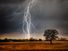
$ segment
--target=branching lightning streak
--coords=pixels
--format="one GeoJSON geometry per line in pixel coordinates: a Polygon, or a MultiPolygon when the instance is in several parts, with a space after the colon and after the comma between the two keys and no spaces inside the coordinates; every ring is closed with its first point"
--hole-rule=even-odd
{"type": "Polygon", "coordinates": [[[25,29],[22,31],[25,32],[27,34],[27,38],[30,39],[31,26],[31,17],[30,8],[32,8],[32,6],[35,0],[31,0],[28,5],[26,9],[25,7],[24,17],[23,26],[25,26],[25,29]]]}

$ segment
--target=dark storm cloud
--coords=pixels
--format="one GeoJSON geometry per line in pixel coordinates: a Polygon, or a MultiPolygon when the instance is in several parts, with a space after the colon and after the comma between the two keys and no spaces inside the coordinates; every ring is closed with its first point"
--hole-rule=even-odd
{"type": "MultiPolygon", "coordinates": [[[[50,28],[52,29],[53,28],[60,30],[62,32],[64,33],[62,34],[68,34],[68,0],[38,0],[37,4],[35,6],[34,5],[30,11],[31,11],[32,18],[31,16],[32,20],[32,25],[33,23],[32,28],[32,33],[43,33],[45,29],[50,28]]],[[[24,2],[27,0],[0,0],[0,31],[1,33],[10,32],[22,32],[22,26],[23,24],[22,23],[24,14],[24,10],[26,6],[27,5],[29,4],[24,2]]]]}
{"type": "Polygon", "coordinates": [[[24,0],[0,0],[0,4],[5,4],[9,3],[13,4],[14,2],[14,4],[18,3],[16,4],[26,1],[24,0]]]}
{"type": "Polygon", "coordinates": [[[22,22],[23,9],[24,9],[23,6],[24,5],[22,5],[25,0],[0,0],[0,33],[4,33],[13,32],[17,32],[18,31],[19,33],[22,27],[22,22]],[[21,12],[22,12],[22,13],[18,13],[21,12]]]}
{"type": "Polygon", "coordinates": [[[35,20],[34,25],[36,25],[36,30],[37,28],[39,32],[39,28],[41,33],[42,32],[46,29],[49,28],[53,29],[57,29],[60,30],[60,33],[63,32],[63,34],[68,34],[68,0],[40,0],[37,4],[32,10],[33,16],[33,20],[35,20]],[[37,13],[36,14],[36,12],[37,12],[37,13]]]}

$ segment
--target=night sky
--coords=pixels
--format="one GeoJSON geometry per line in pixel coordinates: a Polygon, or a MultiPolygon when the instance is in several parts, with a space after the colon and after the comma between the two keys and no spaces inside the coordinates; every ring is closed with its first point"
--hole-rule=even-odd
{"type": "MultiPolygon", "coordinates": [[[[31,28],[31,33],[40,33],[40,34],[44,32],[45,29],[57,29],[60,33],[61,34],[68,35],[68,0],[38,0],[33,6],[30,11],[31,15],[33,16],[31,17],[33,26],[31,28]]],[[[15,32],[20,32],[21,34],[22,30],[22,27],[23,23],[22,23],[24,15],[24,11],[26,7],[27,6],[29,1],[25,0],[0,0],[0,34],[10,33],[15,32]]]]}

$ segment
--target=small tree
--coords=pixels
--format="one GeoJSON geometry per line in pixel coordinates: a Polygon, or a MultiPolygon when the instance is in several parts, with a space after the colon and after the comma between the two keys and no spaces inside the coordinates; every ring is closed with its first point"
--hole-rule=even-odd
{"type": "Polygon", "coordinates": [[[46,31],[45,29],[44,36],[47,38],[45,39],[50,41],[50,44],[52,44],[52,40],[54,40],[59,37],[56,35],[59,34],[57,30],[51,29],[47,29],[46,31]]]}

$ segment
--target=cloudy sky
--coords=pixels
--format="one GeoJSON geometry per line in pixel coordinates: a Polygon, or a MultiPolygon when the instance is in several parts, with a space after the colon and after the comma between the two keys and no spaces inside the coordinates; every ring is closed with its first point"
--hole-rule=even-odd
{"type": "MultiPolygon", "coordinates": [[[[68,35],[68,0],[38,0],[33,3],[33,7],[30,9],[31,17],[32,25],[34,26],[31,26],[31,34],[36,33],[40,33],[40,34],[44,32],[45,29],[57,29],[58,30],[60,34],[68,35]]],[[[24,15],[24,11],[30,1],[31,0],[0,0],[0,34],[2,34],[9,33],[9,34],[13,32],[22,32],[22,29],[23,23],[22,23],[24,15]]]]}

